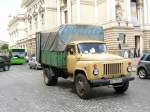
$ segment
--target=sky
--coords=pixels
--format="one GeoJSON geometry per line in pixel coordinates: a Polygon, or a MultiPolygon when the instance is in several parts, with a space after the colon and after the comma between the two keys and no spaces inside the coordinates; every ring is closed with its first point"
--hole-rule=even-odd
{"type": "Polygon", "coordinates": [[[23,0],[0,0],[0,15],[1,13],[0,20],[0,40],[7,41],[9,42],[9,34],[7,28],[8,30],[8,22],[10,18],[9,19],[9,15],[15,15],[19,10],[21,5],[21,1],[23,0]]]}

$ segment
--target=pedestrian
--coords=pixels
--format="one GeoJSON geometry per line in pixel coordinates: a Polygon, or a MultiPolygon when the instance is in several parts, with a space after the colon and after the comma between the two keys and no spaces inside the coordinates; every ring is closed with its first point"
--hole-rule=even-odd
{"type": "Polygon", "coordinates": [[[137,53],[135,47],[134,49],[134,58],[138,57],[137,56],[137,53]]]}
{"type": "Polygon", "coordinates": [[[138,49],[138,57],[140,57],[140,49],[138,49]]]}
{"type": "Polygon", "coordinates": [[[131,58],[131,50],[129,48],[128,53],[128,57],[131,58]]]}
{"type": "Polygon", "coordinates": [[[131,53],[130,57],[133,58],[134,56],[134,48],[131,48],[131,53]]]}
{"type": "Polygon", "coordinates": [[[126,49],[124,53],[124,58],[128,58],[128,51],[126,49]]]}

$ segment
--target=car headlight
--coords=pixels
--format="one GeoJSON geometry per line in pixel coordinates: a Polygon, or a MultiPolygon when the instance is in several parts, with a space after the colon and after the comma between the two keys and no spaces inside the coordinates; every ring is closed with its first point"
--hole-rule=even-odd
{"type": "Polygon", "coordinates": [[[95,75],[95,76],[99,74],[99,69],[95,68],[93,71],[93,75],[95,75]]]}
{"type": "Polygon", "coordinates": [[[128,72],[132,72],[132,66],[128,66],[127,70],[128,72]]]}
{"type": "Polygon", "coordinates": [[[96,63],[95,65],[94,63],[93,68],[94,68],[93,71],[93,75],[95,75],[95,76],[99,74],[99,70],[96,63]]]}

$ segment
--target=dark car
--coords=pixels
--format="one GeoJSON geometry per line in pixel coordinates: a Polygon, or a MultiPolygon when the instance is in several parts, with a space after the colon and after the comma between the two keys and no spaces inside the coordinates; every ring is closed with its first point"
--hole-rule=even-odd
{"type": "Polygon", "coordinates": [[[10,69],[10,58],[9,58],[6,56],[0,56],[0,70],[7,71],[10,69]]]}
{"type": "Polygon", "coordinates": [[[139,77],[139,78],[143,79],[147,77],[148,76],[150,76],[150,54],[144,54],[138,61],[137,74],[139,77]]]}

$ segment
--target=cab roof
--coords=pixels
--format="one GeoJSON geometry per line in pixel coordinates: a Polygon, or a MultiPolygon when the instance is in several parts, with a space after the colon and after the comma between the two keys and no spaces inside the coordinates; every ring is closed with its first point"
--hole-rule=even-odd
{"type": "Polygon", "coordinates": [[[103,41],[91,40],[84,41],[86,40],[82,41],[83,40],[79,41],[75,41],[68,43],[70,44],[74,44],[87,43],[98,43],[105,44],[105,42],[103,41]]]}

